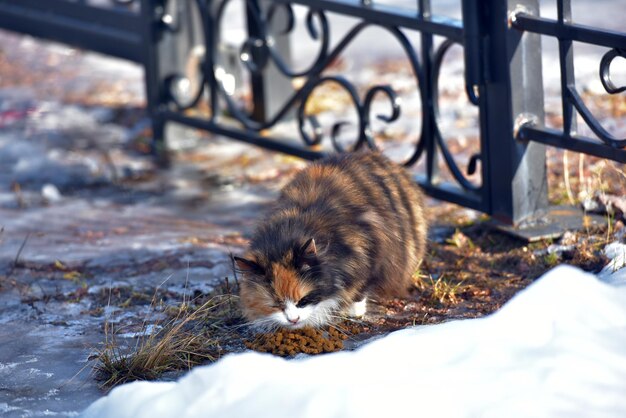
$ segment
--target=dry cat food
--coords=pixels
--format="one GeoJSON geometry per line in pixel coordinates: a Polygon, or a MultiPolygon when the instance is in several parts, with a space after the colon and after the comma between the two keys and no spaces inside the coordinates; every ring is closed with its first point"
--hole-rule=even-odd
{"type": "Polygon", "coordinates": [[[246,347],[250,349],[262,352],[270,353],[281,356],[293,356],[300,353],[311,354],[317,354],[333,352],[341,350],[344,346],[343,341],[347,338],[347,334],[343,329],[339,329],[335,327],[330,327],[326,330],[310,328],[306,328],[294,330],[280,330],[273,333],[263,334],[258,335],[254,340],[245,342],[246,347]]]}

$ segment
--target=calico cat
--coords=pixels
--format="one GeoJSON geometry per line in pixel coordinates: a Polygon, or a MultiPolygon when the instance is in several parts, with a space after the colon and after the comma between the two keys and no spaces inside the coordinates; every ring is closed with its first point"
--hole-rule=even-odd
{"type": "Polygon", "coordinates": [[[251,324],[266,330],[280,327],[295,328],[324,325],[344,315],[361,316],[365,313],[367,298],[379,298],[404,295],[411,284],[411,276],[418,268],[425,250],[427,228],[422,193],[402,167],[393,163],[379,153],[361,152],[336,155],[312,164],[297,175],[282,191],[274,207],[256,229],[245,258],[233,257],[241,274],[240,294],[243,313],[251,324]]]}

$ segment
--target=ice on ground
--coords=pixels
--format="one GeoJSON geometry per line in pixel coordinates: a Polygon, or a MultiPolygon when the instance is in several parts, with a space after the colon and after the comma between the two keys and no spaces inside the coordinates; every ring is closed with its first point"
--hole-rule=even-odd
{"type": "Polygon", "coordinates": [[[117,338],[131,338],[144,337],[149,336],[156,332],[160,331],[163,327],[159,325],[153,324],[149,324],[140,331],[136,332],[129,332],[125,333],[117,334],[117,338]]]}
{"type": "Polygon", "coordinates": [[[211,366],[198,367],[176,382],[137,382],[121,386],[93,404],[83,414],[83,418],[198,417],[309,417],[313,418],[336,417],[428,416],[449,417],[619,417],[626,412],[626,287],[613,287],[574,267],[562,266],[551,271],[515,297],[498,312],[488,317],[413,328],[395,332],[368,344],[355,351],[291,360],[250,352],[228,356],[211,366]]]}

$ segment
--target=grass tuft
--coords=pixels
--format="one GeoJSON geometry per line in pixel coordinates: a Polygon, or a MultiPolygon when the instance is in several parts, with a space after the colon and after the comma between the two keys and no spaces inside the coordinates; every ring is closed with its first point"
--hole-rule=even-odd
{"type": "Polygon", "coordinates": [[[459,295],[462,290],[463,281],[453,282],[450,280],[443,274],[435,280],[431,275],[427,275],[416,273],[414,276],[414,283],[417,289],[420,291],[422,299],[433,304],[455,304],[459,302],[459,295]]]}
{"type": "Polygon", "coordinates": [[[131,381],[156,379],[167,372],[189,369],[199,364],[216,361],[224,352],[219,341],[224,341],[226,334],[233,332],[231,326],[241,319],[236,298],[231,288],[219,290],[197,306],[196,301],[183,302],[180,306],[166,310],[169,317],[164,324],[144,325],[141,336],[134,349],[125,349],[118,344],[116,333],[110,324],[105,324],[105,347],[96,353],[94,370],[95,376],[103,388],[108,388],[131,381]]]}

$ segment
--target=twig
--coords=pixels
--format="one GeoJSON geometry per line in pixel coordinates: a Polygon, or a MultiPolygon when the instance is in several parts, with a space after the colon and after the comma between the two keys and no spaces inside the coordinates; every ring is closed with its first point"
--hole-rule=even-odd
{"type": "Polygon", "coordinates": [[[187,267],[185,283],[183,291],[183,302],[182,306],[185,307],[186,305],[186,298],[188,289],[189,275],[190,263],[190,259],[191,258],[187,257],[187,267]]]}
{"type": "Polygon", "coordinates": [[[15,181],[12,185],[12,191],[14,192],[18,206],[21,209],[25,209],[27,205],[22,193],[20,184],[16,182],[15,181]]]}
{"type": "Polygon", "coordinates": [[[572,194],[570,182],[569,177],[569,172],[568,151],[564,149],[563,156],[563,162],[564,180],[565,188],[568,199],[571,205],[575,205],[575,201],[572,194]]]}
{"type": "Polygon", "coordinates": [[[28,241],[31,234],[29,231],[25,237],[17,253],[13,263],[13,268],[14,268],[18,267],[19,263],[19,259],[23,250],[26,245],[27,241],[28,241]]]}
{"type": "MultiPolygon", "coordinates": [[[[608,166],[610,170],[614,172],[620,176],[625,180],[626,180],[626,173],[624,173],[624,171],[615,167],[615,165],[611,162],[610,162],[606,165],[608,166]]],[[[615,164],[617,164],[616,162],[615,164]]]]}
{"type": "Polygon", "coordinates": [[[581,153],[579,155],[579,165],[578,169],[579,185],[579,193],[582,191],[583,187],[586,189],[586,184],[584,170],[584,162],[585,154],[581,153]]]}
{"type": "Polygon", "coordinates": [[[120,180],[117,170],[117,168],[114,162],[109,150],[107,149],[100,149],[100,151],[102,155],[106,165],[107,165],[111,174],[111,180],[113,184],[119,184],[120,180]]]}

